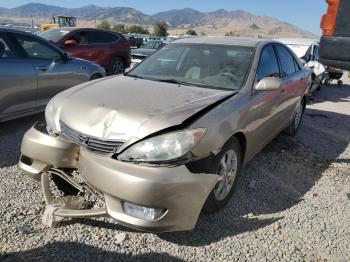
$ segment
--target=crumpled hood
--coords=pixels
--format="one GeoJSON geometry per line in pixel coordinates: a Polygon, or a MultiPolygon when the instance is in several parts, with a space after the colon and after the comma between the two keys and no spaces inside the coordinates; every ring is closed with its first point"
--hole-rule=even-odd
{"type": "Polygon", "coordinates": [[[156,49],[149,49],[143,48],[140,48],[136,49],[132,49],[131,52],[131,56],[140,56],[147,57],[151,55],[152,54],[158,50],[156,49]]]}
{"type": "Polygon", "coordinates": [[[116,76],[102,79],[76,86],[61,93],[54,98],[54,105],[57,118],[71,128],[83,134],[104,139],[132,140],[135,141],[165,128],[180,124],[194,114],[215,102],[232,94],[233,92],[172,84],[132,78],[125,76],[116,76]]]}

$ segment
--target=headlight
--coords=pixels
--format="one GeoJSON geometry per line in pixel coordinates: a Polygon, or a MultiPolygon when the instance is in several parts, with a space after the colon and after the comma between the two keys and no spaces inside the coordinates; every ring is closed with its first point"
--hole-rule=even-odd
{"type": "Polygon", "coordinates": [[[205,133],[206,129],[202,128],[197,129],[193,129],[180,131],[166,134],[150,138],[140,142],[132,146],[119,155],[118,159],[123,161],[138,162],[158,162],[169,161],[177,159],[184,157],[189,154],[190,150],[201,140],[205,133]]]}
{"type": "Polygon", "coordinates": [[[55,115],[54,99],[51,99],[47,105],[45,111],[45,117],[47,125],[47,131],[50,133],[55,133],[55,134],[59,133],[59,130],[58,125],[56,122],[55,115]]]}

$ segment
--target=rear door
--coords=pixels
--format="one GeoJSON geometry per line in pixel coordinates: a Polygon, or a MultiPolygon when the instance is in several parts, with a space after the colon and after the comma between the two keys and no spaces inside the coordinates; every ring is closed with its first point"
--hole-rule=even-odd
{"type": "Polygon", "coordinates": [[[300,65],[297,63],[295,58],[289,50],[284,46],[279,44],[275,44],[275,46],[278,56],[281,69],[281,74],[283,81],[281,100],[278,110],[284,125],[289,124],[297,106],[300,102],[301,96],[300,90],[302,89],[301,87],[305,85],[304,80],[304,73],[301,69],[300,65]]]}
{"type": "Polygon", "coordinates": [[[109,63],[113,57],[114,55],[118,54],[119,50],[117,45],[111,45],[121,39],[118,35],[112,33],[100,31],[96,31],[92,30],[88,32],[89,44],[91,48],[91,60],[98,64],[99,64],[105,67],[108,67],[109,63]]]}
{"type": "Polygon", "coordinates": [[[36,98],[36,107],[44,107],[53,96],[62,91],[84,81],[85,76],[79,66],[75,65],[73,61],[63,61],[62,53],[45,41],[37,37],[25,34],[16,33],[11,35],[26,55],[28,60],[34,67],[38,79],[36,98]]]}
{"type": "Polygon", "coordinates": [[[16,46],[11,40],[6,33],[0,33],[0,77],[1,81],[0,88],[0,116],[3,117],[33,109],[35,106],[35,98],[37,87],[37,80],[36,73],[30,61],[26,60],[25,58],[16,47],[16,46]]]}

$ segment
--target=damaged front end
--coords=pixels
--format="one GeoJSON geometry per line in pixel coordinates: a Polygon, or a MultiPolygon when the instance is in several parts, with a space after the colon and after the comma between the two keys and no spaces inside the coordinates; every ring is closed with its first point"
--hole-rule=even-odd
{"type": "Polygon", "coordinates": [[[214,174],[202,174],[191,173],[185,165],[173,166],[149,166],[116,160],[109,154],[99,154],[87,147],[73,142],[65,137],[51,135],[46,132],[46,123],[37,123],[24,135],[21,151],[22,155],[18,165],[25,173],[41,183],[46,203],[46,207],[43,217],[43,223],[47,226],[53,226],[64,219],[73,218],[99,217],[103,216],[112,217],[120,223],[140,230],[161,232],[168,231],[180,231],[193,229],[206,199],[219,178],[214,174]],[[73,188],[76,194],[62,196],[53,189],[50,182],[54,176],[73,188]]]}

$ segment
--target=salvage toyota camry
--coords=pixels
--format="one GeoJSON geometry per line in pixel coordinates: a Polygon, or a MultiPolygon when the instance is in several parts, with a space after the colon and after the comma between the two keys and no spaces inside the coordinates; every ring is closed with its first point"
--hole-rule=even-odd
{"type": "Polygon", "coordinates": [[[59,218],[109,216],[124,225],[146,231],[181,231],[194,229],[201,210],[213,212],[224,207],[233,193],[241,168],[270,141],[285,129],[290,134],[295,134],[299,128],[305,106],[305,96],[311,83],[310,72],[286,46],[277,42],[258,39],[208,37],[178,40],[166,46],[124,75],[100,79],[76,86],[57,95],[51,100],[46,109],[46,123],[37,123],[24,135],[19,166],[27,174],[41,181],[46,202],[51,208],[50,219],[58,222],[59,218]],[[94,196],[103,203],[99,205],[88,205],[88,193],[94,196]],[[50,191],[54,182],[62,193],[59,197],[50,191]]]}

